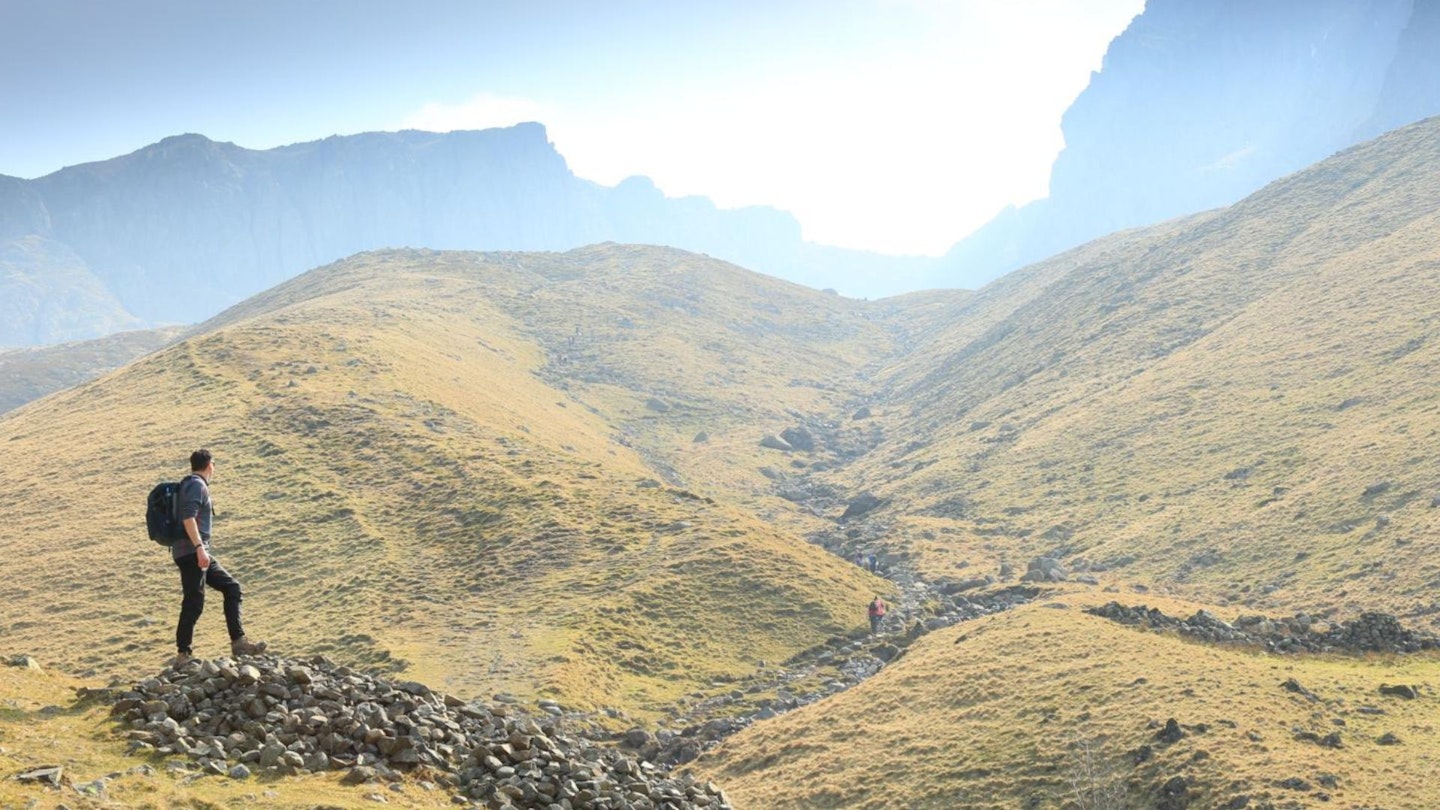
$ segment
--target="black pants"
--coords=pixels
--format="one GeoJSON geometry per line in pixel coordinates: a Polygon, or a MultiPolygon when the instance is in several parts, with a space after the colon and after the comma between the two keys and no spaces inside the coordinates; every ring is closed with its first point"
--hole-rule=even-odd
{"type": "Polygon", "coordinates": [[[872,634],[877,632],[883,620],[883,616],[875,615],[869,616],[872,634]]]}
{"type": "Polygon", "coordinates": [[[180,572],[183,592],[183,600],[176,635],[177,648],[181,653],[191,654],[194,627],[204,608],[205,594],[204,588],[205,584],[224,593],[224,611],[229,636],[232,641],[245,635],[241,621],[241,610],[242,592],[240,583],[228,574],[216,559],[212,558],[207,572],[200,569],[195,555],[190,555],[174,561],[180,572]]]}

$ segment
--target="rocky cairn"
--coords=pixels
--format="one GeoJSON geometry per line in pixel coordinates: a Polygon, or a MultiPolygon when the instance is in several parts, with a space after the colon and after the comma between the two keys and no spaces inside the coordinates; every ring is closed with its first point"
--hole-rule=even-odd
{"type": "Polygon", "coordinates": [[[344,784],[401,780],[407,771],[455,790],[457,803],[472,803],[495,810],[514,808],[645,810],[731,807],[719,789],[585,738],[562,732],[563,711],[551,703],[544,716],[532,716],[511,704],[482,705],[434,692],[421,683],[384,680],[316,657],[304,661],[262,656],[240,660],[193,661],[179,669],[172,668],[117,695],[111,711],[127,728],[132,753],[188,756],[204,772],[241,779],[258,770],[281,774],[345,770],[344,784]]]}

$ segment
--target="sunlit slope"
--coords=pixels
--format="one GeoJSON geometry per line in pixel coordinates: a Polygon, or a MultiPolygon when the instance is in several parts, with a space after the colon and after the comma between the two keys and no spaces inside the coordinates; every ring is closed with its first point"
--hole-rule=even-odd
{"type": "Polygon", "coordinates": [[[965,321],[906,359],[892,401],[907,410],[888,427],[894,439],[836,478],[894,498],[891,516],[905,516],[893,538],[944,572],[958,558],[1018,564],[1040,553],[1109,563],[1126,577],[1170,586],[1204,600],[1303,610],[1388,608],[1406,614],[1428,613],[1440,568],[1434,561],[1440,517],[1432,501],[1440,492],[1440,404],[1433,385],[1440,368],[1440,169],[1439,119],[1400,130],[1278,183],[1238,205],[1087,257],[979,334],[965,321]]]}
{"type": "Polygon", "coordinates": [[[95,340],[75,342],[40,348],[15,349],[0,351],[0,414],[53,392],[88,381],[175,341],[184,330],[179,327],[119,333],[95,340]]]}
{"type": "MultiPolygon", "coordinates": [[[[1265,656],[1233,648],[1206,647],[1176,637],[1136,630],[1079,611],[1095,597],[1077,594],[931,634],[918,641],[901,661],[853,689],[745,731],[699,762],[703,775],[722,781],[740,808],[987,808],[1315,806],[1322,793],[1342,807],[1430,808],[1440,802],[1432,775],[1440,709],[1428,691],[1440,679],[1440,665],[1431,659],[1399,662],[1265,656]],[[1123,795],[1129,802],[1075,804],[1077,783],[1123,795]],[[1381,684],[1416,684],[1427,692],[1419,701],[1380,695],[1381,684]],[[1190,804],[1160,804],[1165,783],[1184,778],[1190,804]],[[1185,736],[1170,744],[1157,737],[1170,717],[1178,721],[1185,736]],[[1291,678],[1316,699],[1282,687],[1291,678]],[[1339,749],[1315,741],[1338,732],[1339,749]],[[1382,746],[1377,741],[1388,732],[1400,743],[1382,746]],[[1084,768],[1084,745],[1091,750],[1092,768],[1084,768]],[[1248,795],[1249,804],[1229,804],[1248,795]]],[[[1196,607],[1159,601],[1168,612],[1193,612],[1196,607]]]]}
{"type": "MultiPolygon", "coordinates": [[[[853,568],[729,506],[671,487],[638,486],[658,473],[625,441],[625,424],[547,384],[548,349],[531,338],[549,312],[522,302],[551,294],[571,276],[626,281],[613,296],[653,297],[647,274],[698,262],[701,276],[716,264],[678,252],[615,248],[589,253],[523,257],[415,252],[364,255],[300,278],[217,319],[201,334],[93,383],[54,396],[0,419],[1,593],[5,645],[57,663],[112,672],[150,668],[170,650],[179,581],[165,551],[145,539],[140,516],[145,493],[200,444],[217,452],[217,545],[221,558],[246,585],[246,615],[252,633],[294,653],[321,652],[375,666],[393,666],[454,692],[550,693],[578,703],[644,709],[727,672],[748,671],[757,659],[777,659],[855,625],[870,583],[853,568]],[[634,257],[638,272],[623,276],[625,256],[634,257]]],[[[217,598],[200,625],[198,653],[219,653],[224,639],[217,598]]],[[[664,357],[669,338],[660,336],[647,362],[672,370],[689,361],[664,357]]],[[[742,288],[756,277],[724,265],[722,283],[742,288]]],[[[754,353],[770,353],[763,336],[750,338],[754,353]]]]}

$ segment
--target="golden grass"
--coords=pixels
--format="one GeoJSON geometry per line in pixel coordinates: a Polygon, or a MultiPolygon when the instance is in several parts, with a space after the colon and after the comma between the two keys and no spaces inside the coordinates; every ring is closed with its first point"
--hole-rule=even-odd
{"type": "MultiPolygon", "coordinates": [[[[1434,755],[1440,711],[1433,689],[1440,681],[1440,662],[1431,657],[1407,659],[1288,658],[1198,644],[1170,635],[1135,629],[1082,613],[1079,607],[1101,601],[1102,595],[1070,594],[932,634],[919,641],[899,663],[849,691],[751,728],[698,762],[698,771],[724,785],[739,807],[954,808],[1064,807],[1073,797],[1077,742],[1087,742],[1125,787],[1133,807],[1153,807],[1159,785],[1178,774],[1192,783],[1192,807],[1220,807],[1239,794],[1272,801],[1299,800],[1309,807],[1320,790],[1344,807],[1428,808],[1440,804],[1434,755]],[[1156,741],[1153,726],[1173,717],[1186,727],[1208,726],[1169,746],[1156,741]],[[1381,683],[1421,684],[1425,696],[1412,702],[1378,695],[1381,683]],[[1326,735],[1339,730],[1345,748],[1336,750],[1296,738],[1296,730],[1326,735]],[[1291,677],[1319,697],[1318,702],[1285,690],[1280,684],[1291,677]],[[1291,776],[1305,779],[1315,790],[1300,793],[1276,785],[1291,776]],[[1387,731],[1400,737],[1402,745],[1381,747],[1375,740],[1387,731]],[[1154,758],[1137,766],[1132,752],[1151,745],[1154,758]],[[1324,788],[1318,780],[1323,773],[1336,776],[1339,788],[1324,788]],[[1381,716],[1361,712],[1362,705],[1383,709],[1381,716]]],[[[1148,600],[1170,612],[1191,613],[1196,607],[1161,598],[1148,600]]]]}
{"type": "Polygon", "coordinates": [[[1416,617],[1432,614],[1438,513],[1429,507],[1440,488],[1434,437],[1440,434],[1440,410],[1431,383],[1440,367],[1433,308],[1440,293],[1440,177],[1430,168],[1440,151],[1440,123],[1426,122],[1352,151],[1277,185],[1230,209],[1102,240],[1003,281],[967,304],[977,312],[896,367],[891,442],[831,480],[845,488],[869,487],[892,497],[901,534],[892,541],[915,549],[926,571],[945,574],[960,560],[1018,563],[1040,554],[1083,555],[1092,561],[1134,557],[1126,575],[1213,603],[1242,603],[1263,609],[1353,612],[1381,608],[1416,617]]]}
{"type": "Polygon", "coordinates": [[[68,343],[40,348],[0,350],[0,414],[50,393],[88,381],[173,342],[185,331],[180,326],[148,330],[124,332],[93,340],[68,343]]]}
{"type": "MultiPolygon", "coordinates": [[[[6,645],[69,668],[133,674],[150,670],[169,653],[177,592],[167,553],[144,539],[138,518],[143,494],[195,446],[208,445],[218,454],[216,545],[227,567],[245,583],[247,627],[286,653],[324,653],[370,666],[395,668],[459,694],[550,695],[582,707],[615,706],[642,715],[723,675],[748,672],[758,659],[780,659],[860,623],[869,579],[843,562],[735,508],[673,487],[641,488],[637,483],[658,475],[643,453],[672,444],[691,421],[753,432],[760,421],[785,425],[784,409],[807,407],[831,393],[788,385],[771,340],[805,343],[812,369],[853,363],[854,324],[827,325],[834,299],[673,251],[614,248],[551,256],[406,253],[368,256],[306,276],[218,318],[199,335],[101,380],[47,399],[0,421],[0,510],[7,563],[0,563],[6,645]],[[658,326],[670,285],[716,286],[714,300],[673,317],[710,324],[711,344],[680,344],[658,326]],[[588,302],[587,356],[555,369],[555,338],[540,333],[588,302]],[[740,368],[762,392],[659,385],[678,366],[713,369],[740,368]],[[762,300],[770,306],[819,309],[788,333],[730,335],[762,300]],[[659,421],[642,403],[654,391],[683,405],[659,421]],[[603,321],[623,306],[637,307],[636,328],[603,321]]],[[[222,650],[218,599],[198,631],[199,654],[222,650]]]]}

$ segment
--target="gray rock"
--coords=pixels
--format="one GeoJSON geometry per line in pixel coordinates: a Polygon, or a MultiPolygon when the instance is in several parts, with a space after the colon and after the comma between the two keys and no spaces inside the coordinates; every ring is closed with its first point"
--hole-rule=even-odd
{"type": "Polygon", "coordinates": [[[377,777],[377,772],[373,767],[363,766],[356,766],[348,771],[340,780],[342,784],[349,785],[356,785],[375,780],[377,777]]]}
{"type": "Polygon", "coordinates": [[[242,780],[251,777],[251,770],[245,764],[237,764],[228,771],[229,778],[237,780],[242,780]]]}
{"type": "Polygon", "coordinates": [[[850,501],[841,517],[843,521],[851,518],[860,516],[883,506],[887,501],[869,492],[865,492],[850,501]]]}
{"type": "Polygon", "coordinates": [[[63,774],[63,766],[43,766],[19,774],[14,778],[23,783],[42,783],[59,787],[63,774]]]}
{"type": "Polygon", "coordinates": [[[646,400],[645,406],[649,410],[658,413],[667,413],[672,410],[672,406],[665,401],[657,397],[652,397],[646,400]]]}
{"type": "Polygon", "coordinates": [[[814,436],[805,427],[791,427],[781,432],[780,438],[797,451],[806,452],[812,452],[817,448],[814,436]]]}
{"type": "Polygon", "coordinates": [[[14,656],[7,660],[7,664],[12,667],[22,668],[38,672],[44,671],[41,666],[32,656],[22,654],[14,656]]]}
{"type": "Polygon", "coordinates": [[[1165,782],[1160,788],[1160,799],[1156,806],[1158,810],[1185,810],[1189,807],[1190,801],[1189,782],[1182,776],[1174,776],[1165,782]]]}
{"type": "Polygon", "coordinates": [[[1064,566],[1057,559],[1045,557],[1038,557],[1030,561],[1027,566],[1027,572],[1021,579],[1025,582],[1062,582],[1067,579],[1068,573],[1064,566]]]}
{"type": "Polygon", "coordinates": [[[874,657],[884,662],[890,662],[900,655],[900,649],[892,644],[881,644],[874,648],[871,653],[874,657]]]}
{"type": "Polygon", "coordinates": [[[1411,700],[1418,698],[1418,691],[1415,687],[1407,685],[1381,685],[1379,689],[1380,694],[1388,696],[1393,696],[1411,700]]]}
{"type": "Polygon", "coordinates": [[[1161,730],[1157,732],[1156,739],[1165,744],[1172,744],[1177,742],[1185,736],[1185,732],[1181,729],[1177,721],[1173,718],[1169,718],[1166,722],[1161,730]]]}
{"type": "Polygon", "coordinates": [[[637,728],[633,728],[625,733],[621,740],[621,744],[626,747],[633,749],[644,749],[655,742],[655,738],[648,732],[643,729],[637,728]]]}
{"type": "Polygon", "coordinates": [[[778,436],[770,435],[766,435],[760,442],[760,447],[786,452],[793,452],[794,448],[787,442],[778,436]]]}

